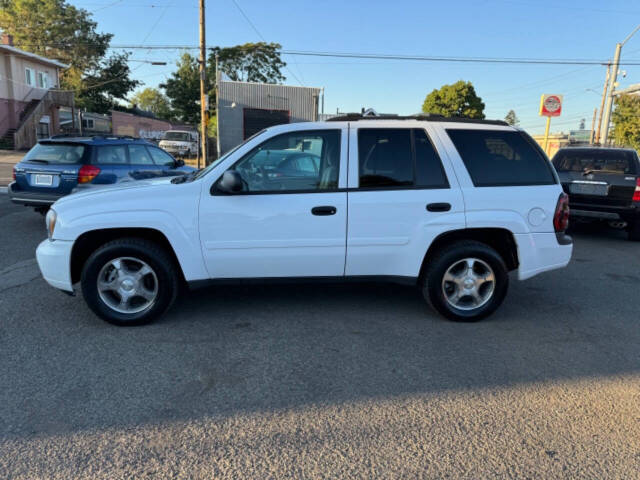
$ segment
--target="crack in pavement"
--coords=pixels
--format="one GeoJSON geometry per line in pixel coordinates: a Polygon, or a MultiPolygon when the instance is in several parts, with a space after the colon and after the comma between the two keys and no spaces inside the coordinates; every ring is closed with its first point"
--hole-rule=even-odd
{"type": "Polygon", "coordinates": [[[40,276],[40,272],[35,259],[30,259],[18,262],[10,266],[0,270],[0,293],[8,289],[23,285],[32,281],[40,276]]]}

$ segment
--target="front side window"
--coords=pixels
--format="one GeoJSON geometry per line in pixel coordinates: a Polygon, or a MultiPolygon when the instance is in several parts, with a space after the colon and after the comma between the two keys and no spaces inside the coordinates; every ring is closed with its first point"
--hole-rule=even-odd
{"type": "Polygon", "coordinates": [[[171,166],[175,165],[175,160],[167,153],[159,148],[147,146],[147,148],[153,160],[156,165],[171,166]]]}
{"type": "Polygon", "coordinates": [[[358,134],[359,188],[448,188],[449,186],[441,161],[432,143],[423,129],[394,129],[377,128],[373,129],[359,129],[358,134]]]}
{"type": "Polygon", "coordinates": [[[550,163],[527,135],[518,131],[467,129],[446,129],[448,134],[464,163],[475,186],[479,187],[488,186],[505,186],[548,185],[557,183],[550,163]]]}
{"type": "Polygon", "coordinates": [[[126,146],[122,145],[112,146],[101,146],[97,148],[97,164],[106,164],[123,165],[128,163],[127,160],[126,146]]]}
{"type": "Polygon", "coordinates": [[[128,145],[129,153],[129,157],[131,165],[153,165],[154,163],[151,157],[147,151],[144,145],[128,145]]]}
{"type": "Polygon", "coordinates": [[[337,190],[340,164],[340,138],[341,134],[339,130],[315,130],[286,133],[272,138],[255,148],[235,164],[234,168],[241,176],[245,183],[245,191],[250,192],[321,191],[321,190],[337,190]]]}

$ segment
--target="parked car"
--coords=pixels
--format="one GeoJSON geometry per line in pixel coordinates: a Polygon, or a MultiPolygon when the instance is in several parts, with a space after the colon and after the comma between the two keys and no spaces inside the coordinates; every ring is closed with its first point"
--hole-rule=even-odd
{"type": "Polygon", "coordinates": [[[195,170],[151,143],[144,140],[127,137],[110,136],[76,137],[61,136],[39,141],[13,169],[14,180],[9,186],[8,190],[11,200],[15,203],[33,207],[42,212],[46,212],[51,205],[60,198],[73,192],[77,187],[112,184],[124,179],[134,179],[181,174],[185,174],[195,170]]]}
{"type": "Polygon", "coordinates": [[[85,301],[99,317],[121,326],[149,322],[170,308],[183,281],[192,287],[222,282],[279,279],[383,279],[417,285],[434,309],[452,320],[473,321],[490,315],[502,302],[508,289],[509,271],[516,271],[520,280],[568,265],[572,252],[572,239],[564,233],[568,219],[568,201],[553,167],[537,144],[525,133],[502,122],[425,117],[369,120],[351,116],[331,122],[285,124],[265,129],[199,172],[182,177],[135,182],[137,189],[127,185],[74,195],[57,201],[46,217],[48,236],[37,248],[37,260],[44,278],[52,286],[71,293],[79,282],[85,301]],[[318,144],[319,169],[315,175],[274,176],[259,167],[267,153],[300,148],[311,141],[318,144]]]}
{"type": "Polygon", "coordinates": [[[197,131],[185,130],[171,130],[166,132],[163,138],[159,143],[160,148],[177,157],[184,157],[188,156],[193,157],[198,155],[199,149],[199,137],[197,131]]]}
{"type": "Polygon", "coordinates": [[[564,189],[570,196],[571,216],[581,221],[595,221],[608,224],[615,228],[626,228],[630,239],[640,241],[640,160],[636,151],[632,149],[591,147],[571,147],[561,149],[557,152],[552,161],[561,180],[564,189]]]}

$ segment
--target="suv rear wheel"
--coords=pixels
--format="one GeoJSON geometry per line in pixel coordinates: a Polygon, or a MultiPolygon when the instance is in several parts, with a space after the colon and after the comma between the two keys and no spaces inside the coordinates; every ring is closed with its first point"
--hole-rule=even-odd
{"type": "Polygon", "coordinates": [[[84,265],[81,278],[82,293],[89,307],[100,317],[110,323],[122,326],[147,324],[167,310],[175,300],[178,290],[178,277],[173,260],[163,248],[150,241],[134,238],[125,238],[109,242],[97,249],[89,258],[84,265]]]}
{"type": "Polygon", "coordinates": [[[509,279],[507,268],[501,256],[493,249],[485,244],[475,241],[458,241],[438,251],[430,261],[423,278],[423,294],[428,303],[437,311],[446,317],[455,321],[470,322],[479,320],[491,314],[500,306],[507,292],[509,279]]]}

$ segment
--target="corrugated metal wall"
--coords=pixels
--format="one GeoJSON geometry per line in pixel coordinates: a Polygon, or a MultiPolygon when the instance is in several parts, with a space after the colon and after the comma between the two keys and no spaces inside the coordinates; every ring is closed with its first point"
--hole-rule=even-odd
{"type": "Polygon", "coordinates": [[[318,117],[318,107],[321,88],[287,86],[282,85],[221,81],[219,86],[218,115],[221,154],[225,153],[243,141],[243,112],[245,108],[288,111],[290,122],[316,121],[318,117]]]}

